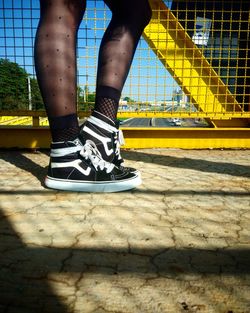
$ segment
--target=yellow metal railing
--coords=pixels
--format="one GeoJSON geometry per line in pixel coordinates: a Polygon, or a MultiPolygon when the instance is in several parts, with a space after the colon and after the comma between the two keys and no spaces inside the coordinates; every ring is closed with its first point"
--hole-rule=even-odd
{"type": "MultiPolygon", "coordinates": [[[[250,114],[250,91],[249,36],[250,24],[249,6],[246,1],[214,1],[210,0],[202,1],[175,0],[171,1],[150,0],[153,13],[152,20],[145,30],[136,52],[132,67],[122,94],[118,118],[173,118],[205,120],[208,127],[204,130],[193,123],[194,128],[188,131],[190,137],[186,137],[187,128],[157,127],[135,129],[123,127],[128,138],[127,147],[192,147],[196,148],[217,147],[250,147],[248,139],[250,114]],[[200,137],[206,141],[202,144],[194,139],[200,137]],[[176,136],[176,140],[170,140],[171,135],[176,136]]],[[[107,26],[111,16],[109,11],[102,1],[88,0],[86,13],[78,34],[78,109],[80,118],[87,116],[94,101],[95,83],[98,49],[103,33],[107,26]]],[[[33,39],[39,15],[38,0],[24,9],[31,12],[27,18],[22,8],[16,7],[14,2],[4,4],[3,13],[5,23],[1,30],[2,36],[0,58],[8,59],[19,64],[35,79],[32,54],[33,39]],[[32,26],[27,24],[30,17],[32,15],[32,26]],[[15,35],[15,28],[21,32],[19,36],[15,35]],[[32,36],[27,31],[32,31],[32,36]]],[[[3,116],[11,115],[2,123],[5,136],[9,128],[7,124],[30,125],[30,133],[35,127],[48,125],[45,112],[25,110],[1,110],[3,116]]],[[[32,108],[37,108],[36,98],[32,96],[30,104],[32,108]]],[[[43,126],[41,132],[45,131],[43,126]]]]}
{"type": "MultiPolygon", "coordinates": [[[[124,148],[177,148],[190,149],[225,148],[237,148],[250,149],[250,128],[240,127],[235,128],[231,127],[219,127],[215,128],[201,127],[192,128],[188,127],[182,128],[170,127],[120,127],[123,131],[126,143],[124,148]]],[[[50,136],[49,127],[39,126],[41,117],[45,119],[45,112],[23,111],[15,112],[19,116],[27,115],[31,116],[33,120],[32,126],[0,126],[0,147],[5,148],[12,148],[12,147],[37,149],[38,148],[48,148],[50,145],[50,136]]],[[[84,118],[87,114],[83,112],[79,112],[79,117],[84,118]]],[[[10,112],[0,112],[6,114],[10,114],[10,112]]]]}
{"type": "MultiPolygon", "coordinates": [[[[201,112],[205,112],[214,126],[219,125],[214,119],[222,118],[230,120],[232,118],[249,118],[249,112],[244,110],[245,103],[238,103],[236,95],[232,94],[227,86],[222,80],[219,75],[203,54],[204,46],[201,50],[194,42],[198,44],[207,46],[211,40],[210,36],[216,31],[220,31],[220,37],[224,35],[226,31],[230,33],[225,36],[233,36],[228,29],[221,29],[217,30],[212,27],[215,25],[215,20],[206,19],[204,16],[206,12],[196,12],[196,3],[192,2],[186,2],[184,13],[188,16],[193,14],[194,18],[193,23],[197,22],[198,14],[202,16],[198,21],[202,21],[200,26],[203,31],[199,30],[199,37],[195,38],[197,28],[193,29],[193,38],[190,37],[172,11],[167,8],[163,1],[159,0],[150,0],[153,11],[153,17],[150,24],[145,30],[144,37],[150,46],[162,63],[172,75],[182,88],[186,95],[189,95],[189,101],[201,112]]],[[[229,6],[223,9],[222,13],[227,9],[230,16],[235,12],[233,6],[229,6]]],[[[245,126],[246,122],[240,119],[237,122],[239,126],[245,126]]],[[[179,4],[185,2],[180,0],[177,4],[177,17],[179,4]]],[[[248,52],[246,48],[245,53],[245,58],[248,59],[248,52]]],[[[222,14],[221,25],[225,22],[222,14]]],[[[249,83],[249,77],[244,77],[247,82],[249,83]]],[[[219,57],[219,62],[223,62],[223,58],[219,57]]],[[[229,120],[228,126],[233,123],[229,120]]],[[[244,31],[249,30],[249,25],[244,31]]],[[[249,72],[249,67],[244,71],[249,72]]],[[[240,27],[241,21],[237,21],[240,27]]],[[[238,35],[240,39],[240,29],[238,35]]],[[[248,35],[248,32],[242,35],[248,35]]],[[[227,47],[221,47],[222,50],[227,47]]],[[[235,68],[237,70],[238,63],[235,68]]],[[[234,21],[230,20],[231,24],[234,21]]]]}

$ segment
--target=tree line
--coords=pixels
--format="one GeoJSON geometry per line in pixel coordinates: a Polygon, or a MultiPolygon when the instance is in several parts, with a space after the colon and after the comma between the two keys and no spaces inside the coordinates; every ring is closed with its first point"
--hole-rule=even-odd
{"type": "MultiPolygon", "coordinates": [[[[43,100],[40,91],[37,80],[29,75],[26,70],[16,63],[12,62],[7,59],[0,59],[0,110],[26,110],[30,108],[33,110],[44,110],[45,108],[43,100]]],[[[84,87],[84,89],[79,86],[77,88],[77,96],[78,108],[79,110],[88,111],[92,109],[94,105],[95,99],[95,92],[90,92],[87,86],[84,87]]]]}

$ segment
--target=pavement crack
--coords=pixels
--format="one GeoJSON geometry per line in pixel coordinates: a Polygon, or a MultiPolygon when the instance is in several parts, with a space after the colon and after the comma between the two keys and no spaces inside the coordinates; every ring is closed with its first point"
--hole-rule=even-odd
{"type": "Polygon", "coordinates": [[[74,299],[73,299],[71,304],[72,308],[72,312],[76,312],[76,306],[78,301],[78,297],[77,293],[78,293],[81,287],[80,283],[84,276],[84,274],[85,273],[81,272],[78,279],[75,281],[74,286],[74,293],[73,295],[74,299]]]}
{"type": "Polygon", "coordinates": [[[62,260],[61,264],[61,268],[59,269],[59,273],[63,273],[65,271],[65,267],[68,260],[72,259],[73,255],[74,255],[73,250],[70,250],[68,256],[67,256],[62,260]]]}

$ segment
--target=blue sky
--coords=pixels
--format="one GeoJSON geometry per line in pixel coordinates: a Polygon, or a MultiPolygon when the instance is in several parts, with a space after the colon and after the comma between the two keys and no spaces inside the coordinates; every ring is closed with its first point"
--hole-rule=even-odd
{"type": "MultiPolygon", "coordinates": [[[[25,68],[28,73],[35,76],[33,61],[33,49],[34,39],[39,18],[39,0],[0,0],[0,58],[7,58],[25,68]]],[[[173,89],[176,88],[176,84],[170,75],[155,56],[145,41],[141,39],[132,65],[130,73],[123,91],[122,96],[128,96],[137,101],[151,101],[170,100],[173,89]]],[[[111,15],[108,9],[101,0],[94,1],[90,0],[87,3],[87,9],[79,30],[78,37],[78,83],[82,88],[87,84],[91,92],[95,90],[95,83],[98,49],[104,30],[107,26],[111,15]]]]}

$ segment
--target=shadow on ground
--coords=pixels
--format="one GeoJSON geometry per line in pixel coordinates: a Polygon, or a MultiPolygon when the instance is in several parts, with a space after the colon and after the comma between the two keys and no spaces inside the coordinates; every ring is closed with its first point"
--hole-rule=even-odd
{"type": "Polygon", "coordinates": [[[211,161],[200,159],[194,159],[186,157],[185,158],[181,157],[167,156],[150,153],[143,152],[143,150],[139,151],[134,151],[124,151],[123,156],[126,160],[140,160],[146,163],[152,163],[175,168],[196,170],[196,171],[212,173],[225,174],[233,176],[248,177],[250,178],[250,166],[247,166],[233,163],[223,162],[224,161],[219,162],[211,161]]]}
{"type": "Polygon", "coordinates": [[[64,313],[68,312],[67,308],[59,297],[50,286],[49,275],[57,273],[60,281],[60,274],[81,274],[82,278],[87,273],[94,273],[106,275],[139,275],[146,278],[150,276],[177,279],[182,279],[187,275],[220,275],[243,276],[250,273],[250,251],[246,249],[227,249],[205,250],[189,248],[177,249],[167,247],[150,249],[144,248],[137,248],[127,252],[123,249],[107,247],[81,249],[73,248],[39,247],[27,247],[22,241],[9,222],[7,217],[0,213],[0,246],[1,250],[0,269],[0,304],[1,312],[18,312],[23,313],[44,312],[53,313],[57,312],[64,313]]]}
{"type": "MultiPolygon", "coordinates": [[[[233,163],[209,161],[200,159],[184,158],[179,158],[171,156],[163,156],[151,153],[146,153],[142,151],[144,150],[138,152],[130,150],[130,151],[123,151],[123,157],[128,160],[137,161],[139,160],[146,163],[151,163],[158,164],[162,166],[178,168],[183,169],[190,169],[202,172],[225,174],[233,176],[245,177],[250,178],[250,166],[247,166],[233,163]]],[[[30,159],[20,150],[16,151],[2,150],[0,152],[0,159],[10,163],[23,170],[29,172],[38,179],[41,183],[43,185],[44,178],[47,172],[47,166],[43,167],[30,159]]],[[[49,150],[43,150],[39,152],[49,156],[49,150]]]]}

